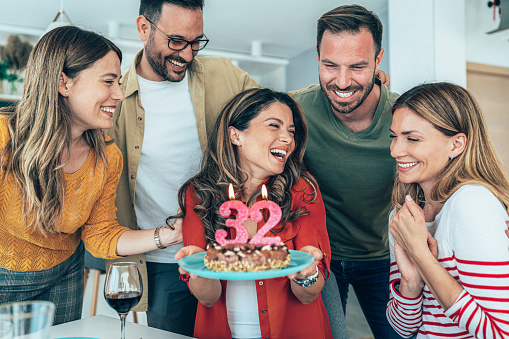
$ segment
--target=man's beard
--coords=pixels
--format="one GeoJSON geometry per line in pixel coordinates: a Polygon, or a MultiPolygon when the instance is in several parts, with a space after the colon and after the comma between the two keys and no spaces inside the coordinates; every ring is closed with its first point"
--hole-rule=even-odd
{"type": "Polygon", "coordinates": [[[178,74],[182,76],[175,76],[170,74],[168,70],[167,64],[169,60],[173,60],[184,64],[188,64],[187,61],[180,57],[178,53],[170,55],[162,59],[161,55],[156,53],[154,40],[151,34],[144,51],[146,53],[146,57],[150,65],[155,73],[167,81],[174,82],[179,82],[183,80],[187,68],[183,71],[179,73],[174,71],[177,75],[178,74]]]}
{"type": "Polygon", "coordinates": [[[359,85],[346,87],[348,88],[340,89],[335,85],[324,85],[320,79],[320,85],[322,90],[325,94],[334,110],[339,113],[347,114],[352,112],[360,106],[361,106],[367,97],[371,92],[374,86],[375,80],[375,75],[373,74],[372,81],[365,87],[359,85]],[[346,103],[333,101],[329,94],[326,90],[335,91],[348,92],[361,90],[365,89],[363,96],[360,100],[346,103]]]}

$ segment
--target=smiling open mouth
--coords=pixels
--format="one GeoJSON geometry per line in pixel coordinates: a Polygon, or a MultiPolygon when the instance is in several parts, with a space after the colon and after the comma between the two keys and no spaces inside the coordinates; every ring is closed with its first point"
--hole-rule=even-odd
{"type": "Polygon", "coordinates": [[[178,67],[181,67],[182,68],[186,66],[186,63],[182,63],[171,59],[167,60],[172,64],[178,67]]]}
{"type": "Polygon", "coordinates": [[[419,163],[417,162],[412,162],[410,163],[398,163],[398,166],[404,168],[408,168],[413,166],[419,163]]]}
{"type": "Polygon", "coordinates": [[[342,98],[347,98],[353,95],[355,91],[349,92],[342,92],[334,91],[335,94],[342,98]]]}
{"type": "Polygon", "coordinates": [[[102,107],[101,106],[101,110],[109,113],[114,113],[115,109],[114,108],[102,107]]]}
{"type": "Polygon", "coordinates": [[[285,157],[287,153],[288,152],[280,149],[271,149],[270,151],[272,155],[281,160],[283,160],[285,157]]]}

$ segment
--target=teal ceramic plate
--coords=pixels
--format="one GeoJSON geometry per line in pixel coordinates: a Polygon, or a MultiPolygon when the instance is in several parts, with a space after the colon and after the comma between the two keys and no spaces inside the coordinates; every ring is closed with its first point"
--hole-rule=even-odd
{"type": "Polygon", "coordinates": [[[309,253],[293,250],[289,250],[291,256],[291,260],[289,266],[285,268],[277,270],[273,270],[253,272],[221,272],[211,271],[206,268],[204,264],[204,260],[205,252],[197,253],[183,258],[177,263],[188,272],[202,277],[214,279],[229,280],[254,280],[281,277],[293,273],[298,272],[310,265],[314,261],[314,257],[309,253]]]}

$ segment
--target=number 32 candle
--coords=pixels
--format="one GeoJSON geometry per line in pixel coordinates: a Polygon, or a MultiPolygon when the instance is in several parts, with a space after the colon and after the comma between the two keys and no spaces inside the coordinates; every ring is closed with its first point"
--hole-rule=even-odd
{"type": "MultiPolygon", "coordinates": [[[[231,200],[223,203],[220,207],[220,214],[226,218],[231,215],[232,210],[237,210],[237,216],[235,219],[226,219],[226,226],[235,228],[237,233],[236,239],[226,240],[227,232],[221,229],[216,231],[215,238],[216,242],[221,245],[230,244],[242,244],[247,243],[248,237],[247,229],[241,224],[249,218],[249,211],[247,206],[240,201],[235,200],[232,183],[229,186],[229,197],[231,200]]],[[[251,208],[251,219],[256,222],[262,221],[263,217],[261,210],[266,208],[269,212],[269,218],[263,226],[249,242],[250,244],[262,246],[267,245],[278,245],[282,242],[279,236],[273,237],[265,237],[263,236],[278,224],[282,215],[281,208],[275,203],[266,199],[268,195],[265,185],[262,185],[262,201],[256,202],[251,208]]]]}

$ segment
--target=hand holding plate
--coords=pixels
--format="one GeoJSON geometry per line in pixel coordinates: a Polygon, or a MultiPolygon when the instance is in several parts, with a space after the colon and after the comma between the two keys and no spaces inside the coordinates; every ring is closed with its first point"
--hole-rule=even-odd
{"type": "MultiPolygon", "coordinates": [[[[181,248],[175,255],[175,259],[179,261],[183,258],[197,253],[206,252],[201,248],[197,246],[191,245],[181,248]]],[[[185,269],[180,266],[179,267],[179,273],[185,275],[185,274],[189,274],[191,278],[195,278],[197,276],[194,274],[188,273],[185,269]]]]}
{"type": "Polygon", "coordinates": [[[314,262],[305,268],[298,272],[290,274],[287,277],[290,279],[296,279],[300,280],[312,275],[316,273],[316,268],[319,263],[323,258],[323,252],[319,249],[313,246],[304,246],[299,251],[311,254],[314,258],[314,262]]]}

